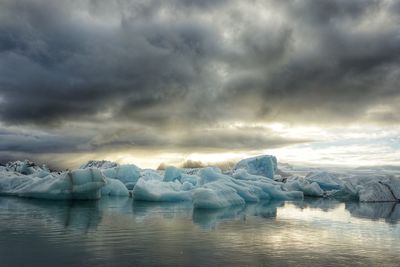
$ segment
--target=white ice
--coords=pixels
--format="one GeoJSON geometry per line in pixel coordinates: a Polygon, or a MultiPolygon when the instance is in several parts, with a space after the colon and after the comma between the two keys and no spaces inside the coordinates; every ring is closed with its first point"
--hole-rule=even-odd
{"type": "Polygon", "coordinates": [[[394,174],[380,173],[365,173],[353,171],[336,171],[312,169],[308,174],[304,167],[300,172],[288,167],[277,175],[277,161],[274,156],[264,155],[239,161],[233,169],[222,171],[216,167],[212,167],[193,169],[181,169],[174,167],[168,167],[164,171],[139,168],[134,164],[121,165],[117,163],[106,161],[90,161],[74,171],[58,172],[52,172],[45,166],[38,166],[28,161],[16,161],[0,167],[0,194],[28,197],[55,199],[96,199],[102,196],[119,196],[128,197],[132,195],[137,200],[168,202],[186,201],[193,204],[194,208],[222,208],[267,200],[287,200],[308,197],[329,198],[341,200],[354,200],[362,202],[400,202],[400,178],[394,174]]]}
{"type": "Polygon", "coordinates": [[[264,176],[270,178],[274,178],[274,175],[277,170],[277,160],[275,156],[269,155],[264,155],[260,156],[244,159],[240,161],[235,165],[234,170],[243,169],[245,169],[249,174],[258,175],[264,176]]]}
{"type": "Polygon", "coordinates": [[[98,169],[85,169],[65,172],[60,174],[53,173],[43,177],[36,176],[35,173],[27,175],[17,172],[12,172],[8,171],[0,173],[0,194],[20,196],[21,197],[25,197],[49,199],[96,199],[100,198],[100,190],[105,184],[105,178],[98,169]]]}
{"type": "Polygon", "coordinates": [[[104,196],[124,196],[128,197],[129,195],[129,191],[125,185],[120,181],[116,179],[106,178],[105,177],[106,183],[101,189],[101,195],[104,196]]]}
{"type": "Polygon", "coordinates": [[[140,169],[135,165],[131,164],[123,165],[119,165],[118,163],[107,161],[99,161],[91,160],[85,164],[80,167],[81,169],[92,168],[97,168],[101,170],[101,171],[107,178],[116,179],[120,181],[130,190],[132,190],[140,176],[140,169]]]}

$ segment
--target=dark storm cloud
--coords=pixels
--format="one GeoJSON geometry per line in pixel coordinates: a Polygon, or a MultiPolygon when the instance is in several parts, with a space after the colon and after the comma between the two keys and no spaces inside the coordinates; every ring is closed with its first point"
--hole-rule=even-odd
{"type": "Polygon", "coordinates": [[[5,125],[41,128],[50,135],[49,144],[16,134],[2,135],[0,150],[41,152],[95,150],[110,147],[138,146],[145,147],[215,148],[254,149],[259,143],[273,147],[305,141],[280,139],[270,133],[221,131],[208,133],[202,131],[224,122],[241,121],[250,123],[275,121],[309,123],[337,123],[366,120],[370,122],[398,123],[392,113],[397,103],[391,100],[399,98],[400,66],[400,1],[349,0],[257,1],[200,1],[184,0],[162,1],[95,1],[5,0],[0,2],[0,121],[5,125]],[[370,110],[379,105],[386,106],[385,112],[371,114],[370,110]],[[74,137],[74,132],[86,132],[84,137],[74,137]],[[53,133],[54,129],[61,127],[64,132],[53,133]],[[139,130],[130,132],[133,123],[139,130]],[[69,129],[68,124],[80,125],[69,129]],[[99,125],[88,127],[89,122],[99,125]]]}
{"type": "Polygon", "coordinates": [[[182,99],[192,84],[196,84],[202,73],[207,71],[203,67],[206,61],[215,51],[213,32],[198,23],[194,23],[189,20],[165,23],[156,17],[140,21],[136,18],[122,16],[114,27],[109,27],[90,23],[78,18],[73,18],[74,12],[69,7],[57,6],[52,2],[9,1],[2,4],[1,18],[1,62],[0,93],[4,100],[0,110],[2,120],[11,123],[21,123],[28,122],[45,124],[61,120],[68,120],[95,114],[110,106],[116,107],[114,111],[119,115],[128,115],[136,111],[161,104],[167,105],[178,98],[182,99]]]}
{"type": "Polygon", "coordinates": [[[193,129],[182,132],[164,131],[160,129],[159,130],[138,128],[122,128],[117,130],[107,131],[102,131],[102,133],[97,135],[89,142],[91,147],[98,150],[111,149],[109,148],[120,149],[151,148],[155,149],[164,148],[172,148],[180,151],[184,150],[186,151],[202,149],[217,149],[221,150],[228,149],[235,150],[252,149],[250,150],[273,148],[295,144],[316,141],[303,138],[284,138],[276,135],[271,131],[254,127],[252,128],[246,127],[244,128],[236,128],[232,129],[222,128],[204,130],[198,129],[193,129]]]}
{"type": "MultiPolygon", "coordinates": [[[[380,1],[281,1],[275,5],[286,19],[291,35],[281,46],[287,48],[284,55],[276,62],[274,68],[258,68],[259,74],[249,73],[241,78],[232,80],[228,83],[226,93],[220,98],[228,97],[235,102],[245,94],[256,103],[258,98],[260,119],[282,119],[321,121],[331,119],[338,121],[360,119],[369,107],[377,103],[400,95],[397,86],[400,63],[400,29],[395,25],[399,23],[399,13],[391,13],[390,2],[380,1]],[[304,116],[317,113],[317,116],[304,116]]],[[[240,68],[233,68],[233,72],[243,73],[240,68]]],[[[264,66],[268,66],[268,60],[265,60],[264,66]]]]}
{"type": "Polygon", "coordinates": [[[49,134],[29,131],[13,130],[2,130],[0,127],[0,151],[12,153],[11,152],[33,153],[31,154],[40,153],[58,153],[75,152],[83,150],[82,143],[87,142],[87,138],[59,135],[49,134]]]}

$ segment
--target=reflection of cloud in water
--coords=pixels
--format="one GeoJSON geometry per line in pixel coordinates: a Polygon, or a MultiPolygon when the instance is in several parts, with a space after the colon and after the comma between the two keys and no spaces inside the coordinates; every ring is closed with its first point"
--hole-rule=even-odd
{"type": "Polygon", "coordinates": [[[301,209],[308,208],[315,209],[319,209],[327,212],[328,211],[336,208],[342,203],[334,199],[314,198],[306,198],[302,201],[296,201],[292,203],[297,207],[301,209]]]}
{"type": "Polygon", "coordinates": [[[346,203],[346,210],[348,210],[352,216],[360,218],[375,220],[383,219],[389,223],[397,223],[400,219],[400,205],[397,203],[388,202],[382,203],[360,203],[353,202],[349,203],[346,203]]]}

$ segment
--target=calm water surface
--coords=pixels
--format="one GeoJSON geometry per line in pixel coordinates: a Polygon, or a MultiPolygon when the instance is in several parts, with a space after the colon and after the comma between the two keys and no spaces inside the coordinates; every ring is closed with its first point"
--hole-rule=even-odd
{"type": "Polygon", "coordinates": [[[215,266],[400,266],[400,205],[390,203],[380,204],[341,203],[336,201],[317,199],[298,202],[283,202],[263,203],[214,211],[200,210],[193,210],[189,203],[165,204],[138,202],[125,198],[105,198],[99,201],[89,202],[65,202],[43,201],[0,196],[0,266],[215,266]]]}

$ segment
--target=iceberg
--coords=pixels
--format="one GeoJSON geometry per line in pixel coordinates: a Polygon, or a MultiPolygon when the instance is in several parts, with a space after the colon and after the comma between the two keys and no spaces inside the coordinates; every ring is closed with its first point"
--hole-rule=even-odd
{"type": "Polygon", "coordinates": [[[208,167],[201,170],[199,174],[201,178],[200,183],[200,187],[194,189],[192,197],[194,208],[223,208],[236,205],[242,205],[248,202],[258,202],[262,199],[272,199],[279,200],[303,198],[303,193],[298,191],[285,191],[282,183],[278,183],[272,180],[267,180],[263,178],[260,180],[250,180],[245,177],[252,177],[243,170],[241,170],[235,174],[237,178],[241,174],[242,179],[236,179],[233,177],[223,174],[212,168],[208,167]]]}
{"type": "Polygon", "coordinates": [[[34,173],[30,175],[26,175],[15,172],[8,172],[0,174],[0,194],[34,198],[49,199],[98,199],[101,197],[100,190],[105,184],[105,178],[99,170],[95,169],[85,169],[65,172],[60,174],[50,174],[45,177],[36,177],[34,173]]]}
{"type": "Polygon", "coordinates": [[[343,186],[343,181],[340,179],[338,174],[322,171],[324,172],[312,172],[308,174],[305,178],[307,180],[311,183],[313,182],[317,183],[322,190],[327,191],[334,190],[338,190],[342,188],[343,186]]]}
{"type": "Polygon", "coordinates": [[[243,169],[245,169],[249,174],[258,175],[264,176],[273,179],[274,175],[277,170],[277,160],[275,156],[269,155],[261,155],[263,156],[258,156],[241,160],[235,165],[234,170],[243,169]]]}
{"type": "Polygon", "coordinates": [[[41,167],[38,166],[33,162],[26,160],[24,161],[19,161],[9,162],[4,168],[3,166],[3,171],[15,172],[26,175],[34,174],[35,172],[36,176],[44,177],[50,174],[50,170],[44,165],[41,167]]]}
{"type": "Polygon", "coordinates": [[[224,186],[222,183],[212,182],[205,186],[194,190],[193,195],[193,204],[195,208],[209,208],[213,209],[220,208],[224,208],[232,206],[241,205],[245,204],[245,200],[241,197],[236,190],[228,186],[224,186]]]}
{"type": "Polygon", "coordinates": [[[80,169],[95,168],[100,169],[103,174],[108,178],[120,180],[127,188],[127,189],[132,190],[140,176],[140,168],[133,164],[120,165],[114,162],[104,160],[100,161],[91,160],[85,164],[80,167],[80,169]]]}
{"type": "Polygon", "coordinates": [[[190,191],[184,190],[183,185],[179,181],[169,182],[160,181],[156,179],[152,180],[139,179],[135,186],[133,190],[133,195],[135,200],[152,201],[168,202],[191,201],[191,195],[190,191]]]}
{"type": "Polygon", "coordinates": [[[400,202],[400,179],[393,177],[386,177],[379,179],[374,179],[364,184],[360,184],[359,197],[360,202],[400,202]]]}
{"type": "Polygon", "coordinates": [[[90,161],[83,165],[78,170],[63,172],[52,172],[45,166],[39,166],[27,160],[11,162],[4,166],[0,166],[0,194],[12,195],[24,197],[55,199],[97,199],[103,196],[117,196],[128,197],[132,195],[136,201],[171,202],[186,202],[198,209],[217,209],[275,200],[281,201],[296,199],[301,199],[305,196],[330,198],[334,200],[353,200],[361,202],[400,202],[400,177],[384,175],[362,175],[358,172],[337,173],[319,170],[310,172],[306,175],[304,171],[291,173],[279,172],[283,176],[275,175],[278,171],[276,157],[269,155],[263,155],[241,160],[230,170],[223,171],[217,167],[195,168],[184,168],[168,167],[163,170],[142,169],[132,164],[120,165],[114,162],[106,161],[90,161]]]}
{"type": "Polygon", "coordinates": [[[116,179],[122,182],[129,190],[133,189],[140,176],[140,169],[136,166],[132,164],[127,164],[129,165],[121,165],[116,167],[104,169],[102,169],[102,173],[107,177],[112,179],[116,179]]]}
{"type": "Polygon", "coordinates": [[[123,183],[117,179],[105,178],[106,182],[106,183],[101,189],[101,195],[104,196],[124,196],[128,197],[129,195],[129,191],[123,183]]]}
{"type": "Polygon", "coordinates": [[[179,169],[175,167],[168,167],[164,173],[164,176],[162,176],[162,172],[158,172],[153,170],[146,170],[142,172],[140,178],[133,189],[133,195],[136,200],[150,201],[165,202],[191,201],[191,191],[194,185],[184,179],[187,175],[181,173],[179,169]],[[181,180],[185,180],[182,183],[181,180]]]}
{"type": "Polygon", "coordinates": [[[304,193],[304,196],[317,197],[323,197],[324,195],[324,191],[320,188],[319,184],[315,182],[311,182],[303,178],[295,176],[296,177],[289,177],[286,182],[285,187],[290,191],[300,191],[304,193]]]}
{"type": "Polygon", "coordinates": [[[174,181],[176,180],[181,181],[182,175],[180,171],[176,167],[172,166],[168,167],[167,167],[165,171],[163,181],[168,182],[174,181]]]}
{"type": "Polygon", "coordinates": [[[202,168],[196,174],[186,174],[185,171],[174,167],[168,167],[163,176],[158,172],[148,170],[142,173],[141,176],[133,189],[133,197],[137,200],[171,202],[184,201],[192,201],[195,208],[222,208],[254,202],[258,202],[263,199],[277,199],[282,200],[289,199],[302,198],[304,193],[297,191],[287,191],[283,183],[277,182],[262,176],[252,175],[248,173],[243,169],[237,170],[232,177],[222,173],[220,169],[213,167],[202,168]]]}
{"type": "MultiPolygon", "coordinates": [[[[338,174],[326,172],[309,173],[304,179],[310,183],[317,183],[323,191],[322,196],[332,197],[333,198],[343,200],[357,200],[361,202],[400,202],[400,177],[381,175],[354,175],[348,174],[346,178],[338,174]]],[[[290,189],[299,189],[307,194],[304,190],[297,187],[293,187],[293,183],[289,177],[287,184],[290,189]]]]}

